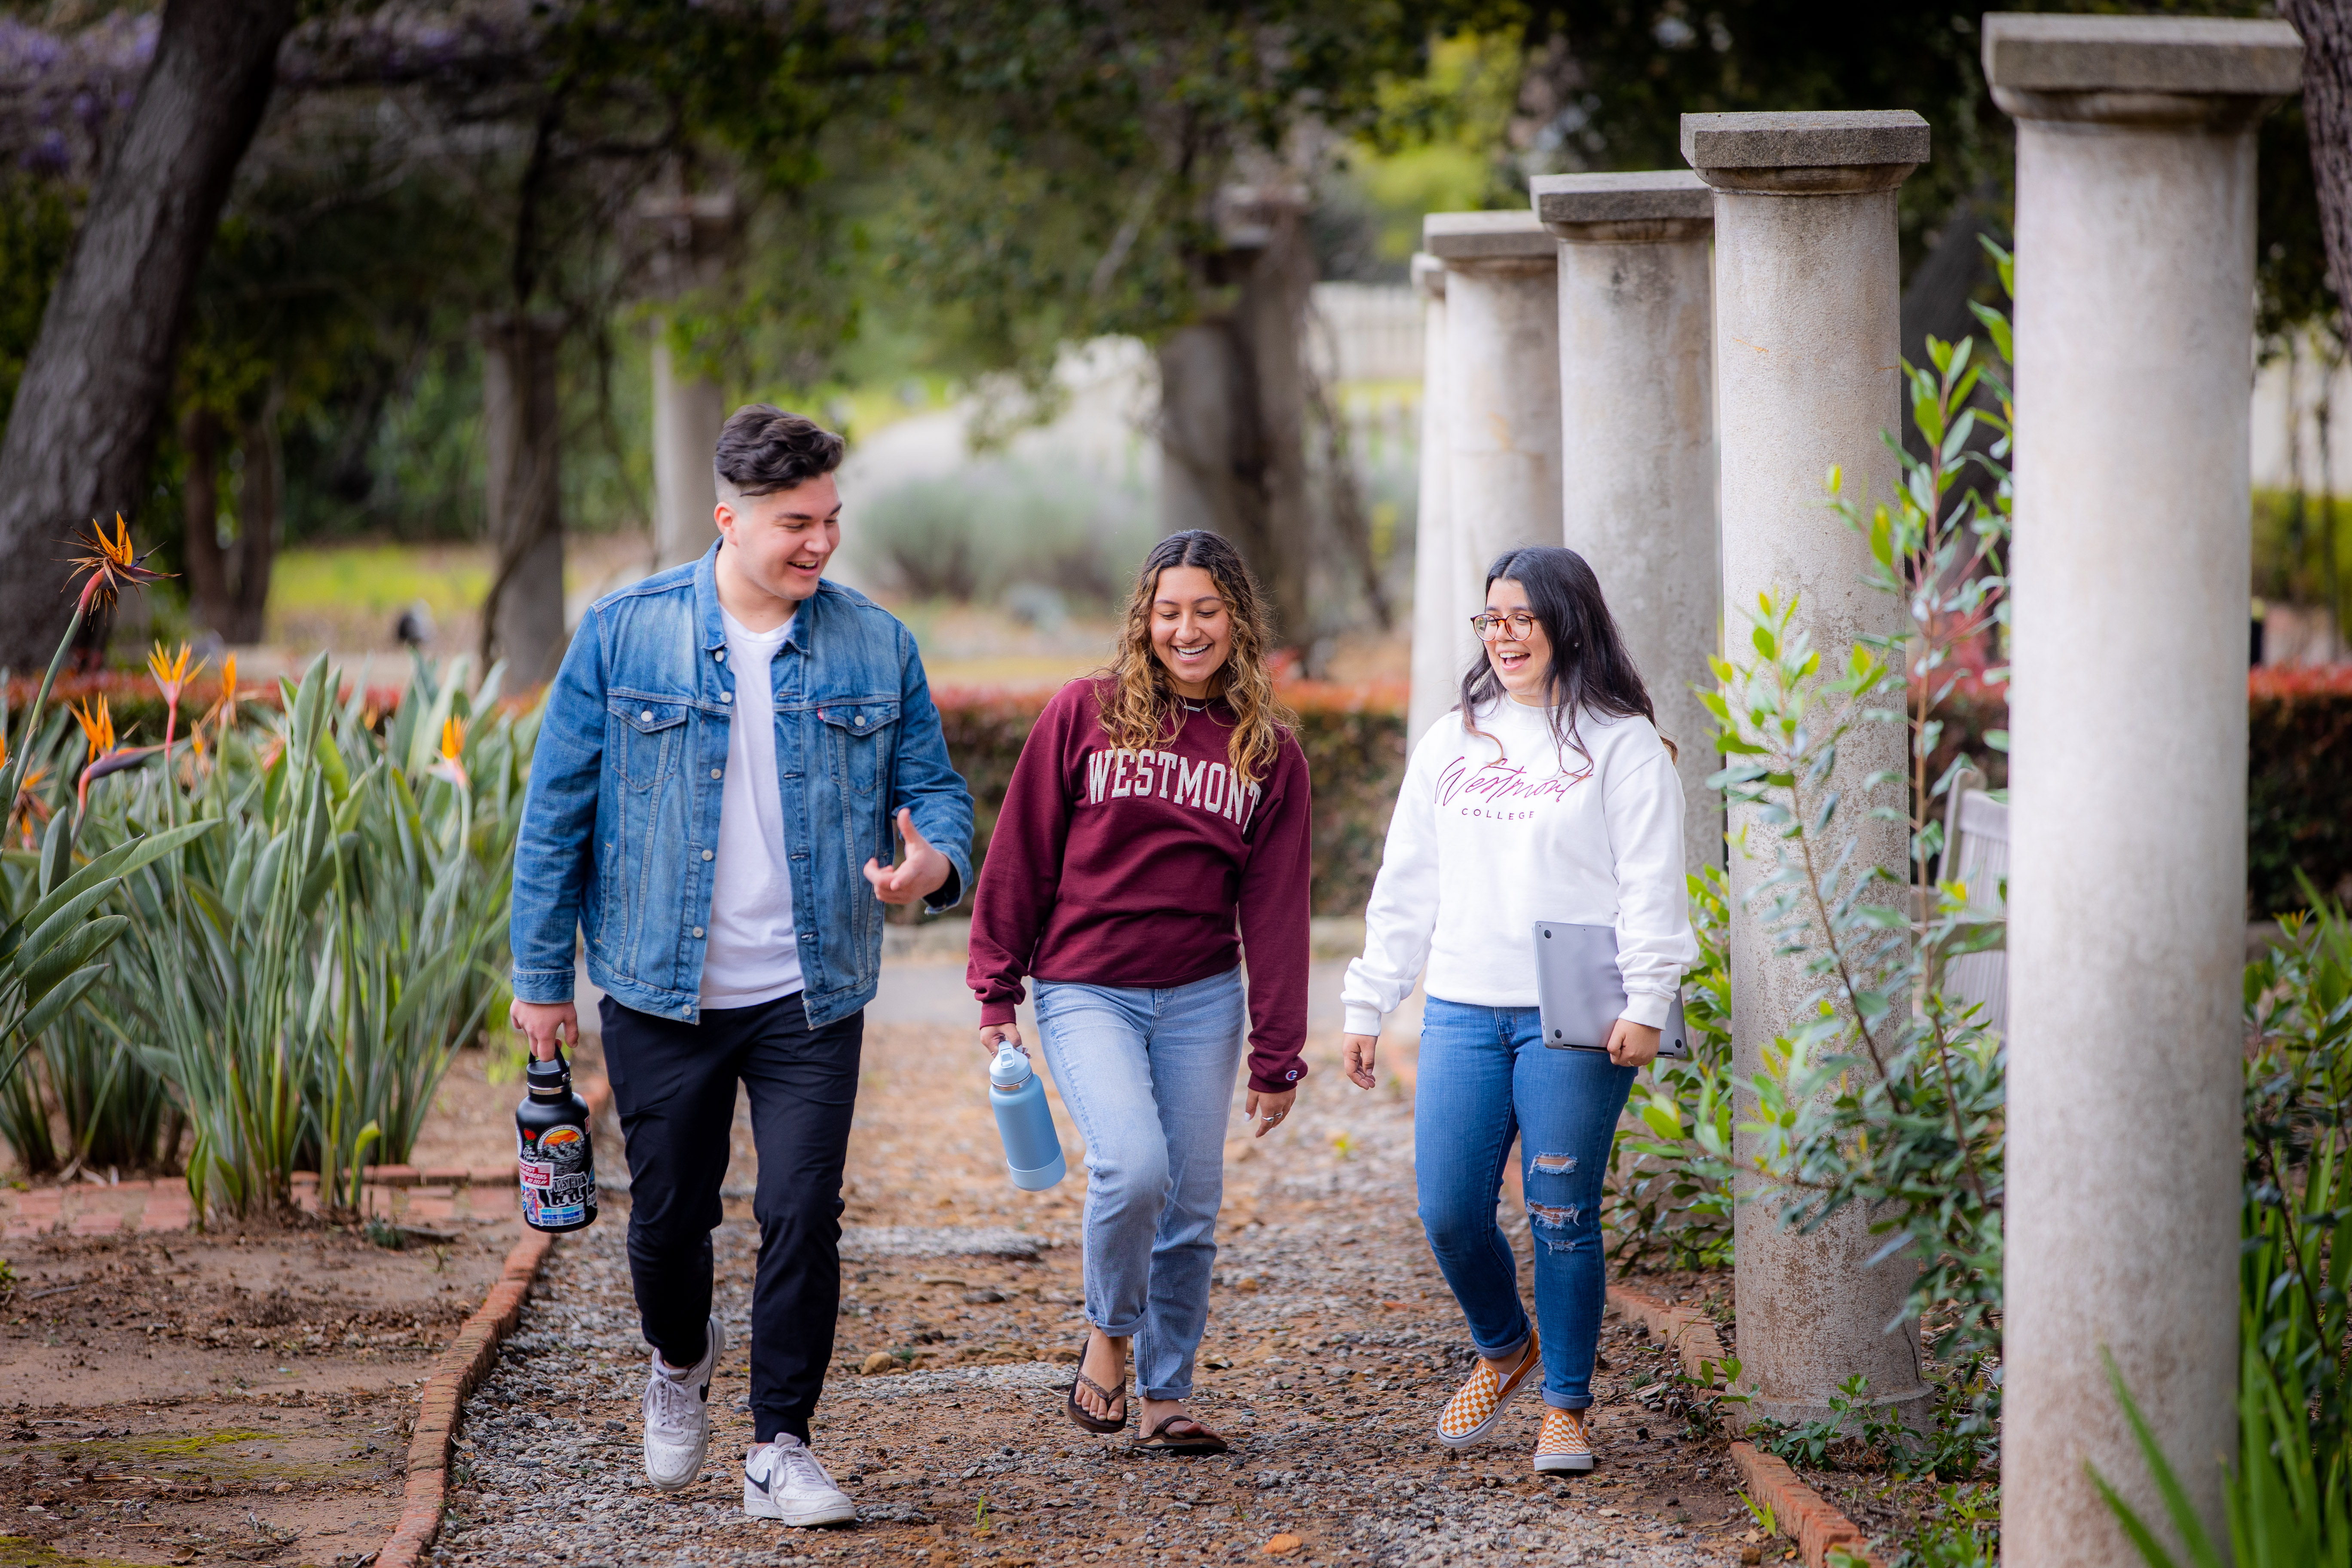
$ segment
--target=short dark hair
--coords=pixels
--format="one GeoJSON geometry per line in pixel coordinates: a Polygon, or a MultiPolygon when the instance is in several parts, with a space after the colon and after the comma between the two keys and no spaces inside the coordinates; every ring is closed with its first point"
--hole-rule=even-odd
{"type": "Polygon", "coordinates": [[[740,408],[723,426],[714,454],[714,474],[741,495],[755,496],[788,489],[835,470],[844,458],[844,439],[804,416],[761,403],[740,408]]]}

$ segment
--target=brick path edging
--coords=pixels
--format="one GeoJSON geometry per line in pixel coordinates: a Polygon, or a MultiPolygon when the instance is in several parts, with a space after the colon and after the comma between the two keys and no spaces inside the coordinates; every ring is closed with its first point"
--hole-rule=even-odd
{"type": "MultiPolygon", "coordinates": [[[[1832,1550],[1858,1568],[1878,1568],[1877,1561],[1866,1552],[1867,1534],[1816,1491],[1805,1484],[1785,1462],[1740,1439],[1731,1442],[1730,1454],[1755,1503],[1771,1508],[1781,1534],[1798,1542],[1800,1560],[1809,1568],[1830,1568],[1832,1550]]],[[[1686,1374],[1699,1377],[1703,1362],[1713,1361],[1719,1370],[1727,1353],[1713,1321],[1696,1308],[1664,1302],[1622,1285],[1611,1284],[1607,1291],[1609,1304],[1677,1351],[1686,1374]]]]}
{"type": "MultiPolygon", "coordinates": [[[[549,1233],[527,1230],[504,1260],[501,1277],[438,1357],[424,1387],[406,1462],[407,1478],[401,1515],[391,1538],[374,1556],[374,1568],[417,1568],[437,1537],[446,1505],[448,1464],[463,1402],[496,1363],[501,1343],[518,1325],[523,1302],[556,1238],[549,1233]]],[[[601,1115],[611,1099],[609,1086],[599,1079],[580,1086],[593,1116],[601,1115]]]]}

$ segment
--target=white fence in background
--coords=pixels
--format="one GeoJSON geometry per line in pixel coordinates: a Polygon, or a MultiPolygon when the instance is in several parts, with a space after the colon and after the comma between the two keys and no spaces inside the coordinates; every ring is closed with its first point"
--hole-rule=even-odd
{"type": "Polygon", "coordinates": [[[2341,358],[2329,366],[2323,344],[2307,338],[2260,365],[2253,376],[2252,422],[2252,477],[2256,488],[2352,496],[2352,363],[2341,358]],[[2322,455],[2323,416],[2326,422],[2325,478],[2322,455]]]}
{"type": "Polygon", "coordinates": [[[1313,286],[1307,350],[1315,374],[1325,382],[1420,381],[1423,372],[1423,336],[1420,304],[1411,286],[1326,282],[1313,286]]]}

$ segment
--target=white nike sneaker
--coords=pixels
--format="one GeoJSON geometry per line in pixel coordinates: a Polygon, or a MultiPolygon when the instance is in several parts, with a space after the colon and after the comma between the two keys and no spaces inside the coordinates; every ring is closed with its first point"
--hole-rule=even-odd
{"type": "Polygon", "coordinates": [[[790,1434],[781,1434],[772,1442],[756,1447],[744,1464],[744,1512],[752,1519],[776,1519],[790,1526],[803,1527],[855,1522],[857,1509],[850,1498],[837,1488],[822,1464],[806,1447],[790,1434]]]}
{"type": "Polygon", "coordinates": [[[725,1346],[725,1334],[715,1314],[709,1319],[705,1354],[681,1379],[664,1374],[657,1362],[650,1370],[643,1404],[644,1425],[643,1447],[645,1470],[653,1486],[663,1490],[676,1490],[690,1485],[698,1478],[709,1443],[709,1389],[713,1370],[725,1346]]]}

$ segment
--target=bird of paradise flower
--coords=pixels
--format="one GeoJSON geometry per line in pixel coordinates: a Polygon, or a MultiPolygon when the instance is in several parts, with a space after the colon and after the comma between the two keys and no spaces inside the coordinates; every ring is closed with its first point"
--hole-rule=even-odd
{"type": "Polygon", "coordinates": [[[431,775],[453,784],[461,793],[470,791],[469,778],[461,760],[466,732],[465,720],[453,715],[445,720],[439,747],[439,760],[427,770],[431,775]]]}
{"type": "MultiPolygon", "coordinates": [[[[24,774],[42,712],[77,637],[93,605],[113,603],[123,588],[142,585],[169,575],[145,565],[147,555],[135,551],[124,519],[118,512],[112,537],[93,519],[90,536],[70,541],[81,552],[71,558],[67,587],[78,577],[83,579],[71,617],[26,713],[14,753],[0,746],[0,802],[15,803],[26,781],[24,774]]],[[[103,724],[107,746],[92,751],[92,767],[113,744],[110,717],[103,724]]],[[[94,739],[90,719],[103,715],[103,699],[98,714],[83,718],[85,737],[94,739]]],[[[87,768],[78,792],[78,800],[85,803],[90,774],[87,768]]]]}

